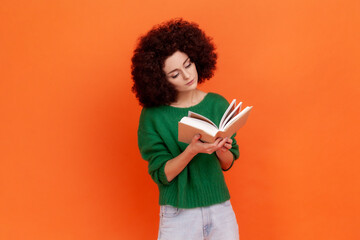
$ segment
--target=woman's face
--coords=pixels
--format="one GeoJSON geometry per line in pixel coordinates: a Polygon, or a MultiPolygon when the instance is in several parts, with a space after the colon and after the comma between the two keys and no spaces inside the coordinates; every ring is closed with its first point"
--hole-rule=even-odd
{"type": "Polygon", "coordinates": [[[198,75],[195,64],[191,61],[187,54],[179,51],[176,51],[173,55],[169,56],[165,61],[163,71],[164,71],[169,82],[173,84],[178,92],[182,92],[196,89],[198,81],[198,75]]]}

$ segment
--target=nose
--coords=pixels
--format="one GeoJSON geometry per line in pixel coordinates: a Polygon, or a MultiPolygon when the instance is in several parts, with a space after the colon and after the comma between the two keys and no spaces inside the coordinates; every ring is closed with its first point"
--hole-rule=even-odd
{"type": "Polygon", "coordinates": [[[190,78],[191,75],[190,74],[187,70],[183,70],[183,75],[184,79],[186,79],[190,78]]]}

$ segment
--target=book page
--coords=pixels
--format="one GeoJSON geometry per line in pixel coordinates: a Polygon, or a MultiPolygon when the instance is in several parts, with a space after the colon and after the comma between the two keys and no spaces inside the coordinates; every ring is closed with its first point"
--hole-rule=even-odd
{"type": "Polygon", "coordinates": [[[189,111],[188,113],[189,117],[184,117],[179,121],[178,126],[178,141],[190,144],[195,134],[201,134],[201,140],[210,143],[215,141],[219,137],[230,137],[240,129],[246,122],[252,108],[253,107],[247,107],[240,112],[242,103],[241,101],[237,106],[234,99],[227,109],[222,117],[222,122],[221,122],[223,129],[219,130],[215,124],[209,119],[199,114],[189,111]]]}
{"type": "Polygon", "coordinates": [[[199,114],[195,113],[191,111],[188,112],[188,117],[201,120],[206,122],[212,125],[216,128],[218,128],[215,123],[214,123],[209,119],[199,114]]]}
{"type": "Polygon", "coordinates": [[[239,114],[241,109],[242,103],[241,101],[229,115],[225,120],[223,124],[221,129],[219,130],[224,130],[228,124],[233,118],[239,114]]]}
{"type": "Polygon", "coordinates": [[[236,99],[233,99],[232,101],[226,110],[222,117],[219,125],[219,129],[223,129],[224,125],[224,122],[228,115],[234,110],[236,103],[236,99]]]}
{"type": "Polygon", "coordinates": [[[215,141],[216,137],[217,136],[213,136],[200,129],[198,129],[189,126],[180,122],[178,124],[179,133],[178,136],[178,141],[186,143],[191,143],[191,142],[193,138],[196,134],[200,134],[201,136],[201,141],[211,143],[215,141]]]}
{"type": "Polygon", "coordinates": [[[249,106],[244,109],[237,115],[228,122],[225,127],[222,131],[226,132],[227,131],[231,129],[236,129],[234,132],[234,133],[245,124],[248,117],[252,108],[252,105],[250,108],[249,106]]]}
{"type": "Polygon", "coordinates": [[[201,136],[201,140],[205,142],[214,142],[215,140],[215,136],[218,131],[218,129],[211,124],[195,118],[185,117],[184,116],[178,124],[178,139],[180,142],[189,143],[191,142],[193,138],[196,134],[200,134],[201,136]]]}
{"type": "Polygon", "coordinates": [[[244,126],[247,121],[248,118],[252,107],[246,107],[241,113],[231,120],[225,129],[226,130],[220,131],[218,132],[214,138],[215,139],[219,137],[223,138],[228,137],[230,137],[237,132],[240,128],[244,126]]]}
{"type": "Polygon", "coordinates": [[[201,129],[206,132],[210,134],[211,135],[215,136],[218,131],[218,129],[217,127],[212,125],[207,122],[205,122],[199,119],[188,117],[183,117],[180,122],[189,126],[196,127],[194,128],[201,129]]]}

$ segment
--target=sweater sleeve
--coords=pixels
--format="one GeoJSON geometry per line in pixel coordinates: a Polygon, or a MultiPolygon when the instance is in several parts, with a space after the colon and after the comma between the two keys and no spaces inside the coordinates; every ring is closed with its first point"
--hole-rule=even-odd
{"type": "Polygon", "coordinates": [[[230,150],[232,153],[234,157],[234,160],[237,160],[238,159],[240,155],[239,151],[239,147],[235,138],[236,134],[236,133],[231,137],[233,141],[232,146],[232,148],[230,150]]]}
{"type": "Polygon", "coordinates": [[[235,138],[236,134],[236,133],[231,137],[233,141],[232,146],[233,147],[229,150],[233,155],[233,160],[229,168],[228,168],[224,170],[223,168],[223,171],[227,171],[231,169],[235,161],[236,160],[238,159],[240,154],[239,152],[239,148],[235,138]]]}
{"type": "Polygon", "coordinates": [[[148,162],[148,171],[154,181],[159,185],[166,185],[170,184],[165,174],[164,168],[167,161],[173,158],[167,149],[159,135],[158,135],[140,130],[138,132],[138,144],[142,158],[148,162]]]}

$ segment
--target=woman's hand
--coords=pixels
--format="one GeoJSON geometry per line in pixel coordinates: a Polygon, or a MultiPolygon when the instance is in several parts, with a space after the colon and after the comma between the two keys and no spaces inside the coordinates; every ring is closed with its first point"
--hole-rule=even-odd
{"type": "Polygon", "coordinates": [[[232,146],[232,139],[226,138],[223,139],[219,138],[213,143],[204,143],[200,141],[201,135],[197,133],[193,138],[191,142],[185,150],[180,154],[176,157],[168,161],[165,166],[164,171],[168,181],[172,181],[186,166],[198,153],[204,153],[211,154],[215,151],[220,163],[222,169],[227,169],[231,164],[233,159],[233,155],[229,150],[232,146]]]}
{"type": "Polygon", "coordinates": [[[201,136],[198,134],[193,137],[192,141],[184,151],[176,157],[168,161],[167,162],[164,169],[165,174],[169,182],[173,180],[187,165],[198,153],[204,153],[211,154],[216,151],[222,148],[225,144],[227,140],[226,138],[224,139],[219,138],[213,143],[204,143],[200,141],[201,136]]]}
{"type": "Polygon", "coordinates": [[[218,150],[217,150],[216,154],[217,153],[225,152],[232,148],[232,146],[233,140],[230,138],[226,137],[226,139],[225,137],[226,141],[222,148],[218,150]]]}
{"type": "Polygon", "coordinates": [[[202,153],[211,154],[220,150],[221,150],[222,151],[226,151],[231,148],[232,139],[224,138],[225,139],[220,138],[217,138],[215,142],[211,143],[205,143],[200,141],[201,136],[202,135],[198,134],[193,137],[193,138],[191,142],[188,147],[191,151],[191,152],[195,154],[202,153]],[[223,150],[220,149],[225,149],[223,150]]]}

